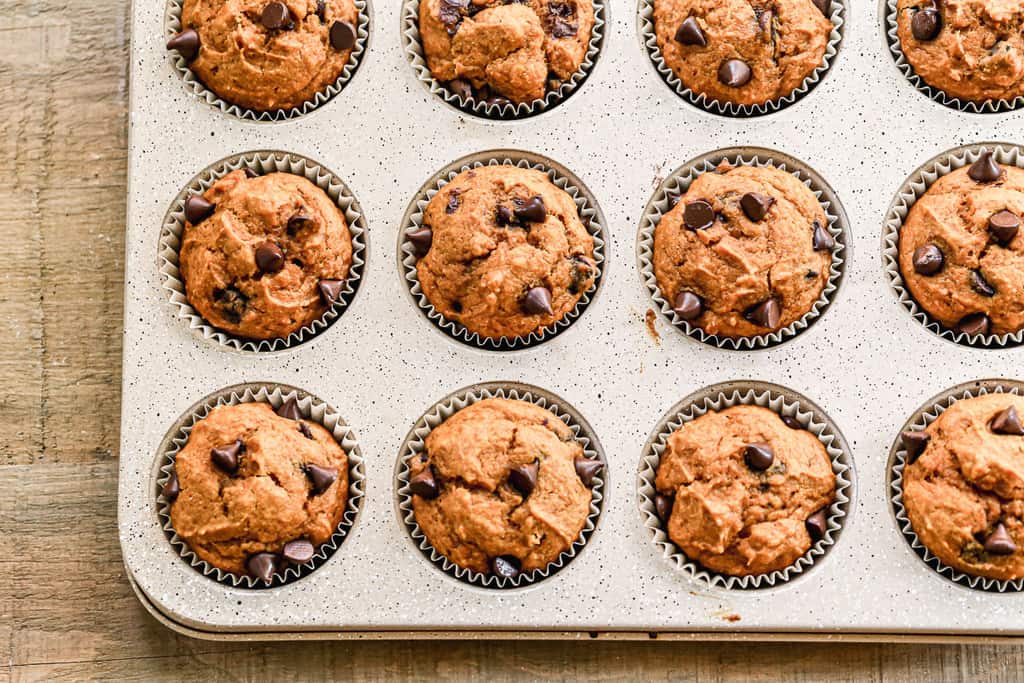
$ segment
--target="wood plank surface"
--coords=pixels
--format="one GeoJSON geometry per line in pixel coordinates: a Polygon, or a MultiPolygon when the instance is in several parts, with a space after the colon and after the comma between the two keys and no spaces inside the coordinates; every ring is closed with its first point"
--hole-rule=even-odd
{"type": "Polygon", "coordinates": [[[0,10],[0,123],[4,176],[0,186],[0,230],[4,244],[0,285],[0,385],[7,387],[0,409],[0,681],[71,680],[389,680],[408,679],[566,680],[833,681],[1017,681],[1024,677],[1024,647],[821,644],[717,644],[646,642],[336,642],[285,644],[209,643],[175,635],[153,620],[138,603],[125,578],[117,540],[116,497],[126,165],[128,4],[121,0],[65,3],[57,0],[1,0],[0,10]]]}

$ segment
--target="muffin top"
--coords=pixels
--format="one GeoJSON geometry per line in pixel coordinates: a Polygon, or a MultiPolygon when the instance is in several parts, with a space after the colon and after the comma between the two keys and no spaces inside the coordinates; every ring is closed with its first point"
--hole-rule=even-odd
{"type": "Polygon", "coordinates": [[[287,336],[324,315],[328,305],[338,298],[352,261],[352,245],[347,223],[338,206],[320,189],[302,176],[282,172],[253,177],[238,169],[217,180],[201,197],[193,195],[186,202],[187,225],[179,254],[179,266],[189,303],[213,326],[242,338],[265,339],[287,336]]]}
{"type": "Polygon", "coordinates": [[[744,105],[761,104],[790,94],[823,63],[832,24],[819,7],[827,7],[829,0],[773,0],[769,3],[750,2],[746,0],[654,0],[654,20],[657,42],[665,62],[688,89],[714,100],[744,105]]]}
{"type": "Polygon", "coordinates": [[[516,103],[527,103],[544,97],[548,89],[555,89],[579,69],[586,55],[594,22],[594,11],[590,0],[426,0],[419,4],[419,30],[428,66],[435,79],[449,82],[450,89],[464,97],[473,97],[499,103],[506,99],[516,103]]]}
{"type": "Polygon", "coordinates": [[[662,296],[672,305],[679,317],[715,336],[738,337],[761,335],[790,325],[811,310],[827,283],[835,241],[827,229],[827,217],[813,192],[793,175],[770,166],[731,166],[724,161],[715,171],[701,174],[659,223],[654,234],[653,267],[662,296]]]}
{"type": "Polygon", "coordinates": [[[329,540],[344,515],[348,492],[348,467],[346,453],[327,430],[319,424],[301,419],[294,404],[285,403],[279,411],[296,419],[279,416],[268,403],[255,402],[215,407],[193,427],[187,442],[174,459],[178,492],[171,505],[171,521],[176,532],[202,560],[228,573],[260,575],[267,563],[252,562],[254,557],[270,560],[271,574],[288,559],[303,560],[295,551],[306,543],[285,546],[299,540],[317,546],[329,540]]]}
{"type": "Polygon", "coordinates": [[[433,547],[456,565],[483,573],[494,573],[507,577],[545,567],[576,541],[585,525],[592,496],[588,486],[595,471],[570,429],[552,413],[527,401],[496,398],[481,400],[455,413],[428,434],[423,453],[410,459],[410,484],[416,521],[433,547]]]}
{"type": "Polygon", "coordinates": [[[687,423],[669,436],[657,470],[656,487],[670,539],[691,559],[713,571],[734,576],[760,574],[782,569],[797,561],[825,531],[827,508],[835,499],[835,478],[826,449],[819,439],[805,429],[788,427],[778,414],[760,406],[740,405],[716,412],[710,412],[687,423]]]}
{"type": "Polygon", "coordinates": [[[902,51],[915,73],[927,83],[953,97],[973,101],[1011,99],[1024,95],[1024,5],[1018,0],[899,0],[897,7],[897,31],[902,51]]]}
{"type": "MultiPolygon", "coordinates": [[[[204,85],[228,102],[259,111],[297,108],[335,82],[342,73],[355,45],[358,12],[353,0],[185,0],[182,9],[181,24],[184,31],[194,31],[180,52],[191,61],[190,68],[204,85]]],[[[172,41],[168,47],[178,47],[182,41],[172,41]]]]}
{"type": "Polygon", "coordinates": [[[1020,217],[1024,215],[1024,169],[997,163],[986,151],[976,163],[953,171],[935,181],[912,206],[899,234],[899,258],[901,274],[912,297],[931,316],[946,327],[972,335],[1012,333],[1024,328],[1024,240],[1017,235],[1020,217]]]}
{"type": "Polygon", "coordinates": [[[1003,580],[1024,578],[1024,553],[1018,551],[1015,540],[1024,539],[1024,431],[1020,416],[1024,414],[1024,398],[1008,394],[990,394],[957,401],[924,430],[925,440],[919,431],[903,438],[910,461],[903,472],[903,502],[914,531],[926,547],[945,564],[969,574],[1003,580]]]}
{"type": "Polygon", "coordinates": [[[596,276],[593,239],[581,221],[573,197],[553,184],[544,172],[509,166],[488,166],[463,171],[437,192],[429,202],[422,218],[423,229],[408,235],[421,256],[416,267],[423,294],[443,317],[459,322],[469,330],[487,338],[526,336],[558,321],[574,309],[581,296],[592,287],[596,276]]]}

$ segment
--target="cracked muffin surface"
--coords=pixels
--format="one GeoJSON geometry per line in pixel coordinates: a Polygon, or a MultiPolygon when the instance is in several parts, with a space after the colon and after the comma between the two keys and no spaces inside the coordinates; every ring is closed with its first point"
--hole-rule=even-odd
{"type": "Polygon", "coordinates": [[[554,89],[579,69],[586,55],[594,23],[592,0],[528,0],[522,3],[505,0],[421,0],[419,7],[419,30],[428,66],[435,79],[448,82],[452,91],[486,100],[496,97],[519,103],[542,99],[549,88],[554,89]]]}
{"type": "Polygon", "coordinates": [[[813,541],[811,530],[814,515],[827,508],[835,499],[835,477],[826,449],[819,439],[805,429],[788,427],[777,413],[758,406],[740,405],[718,411],[712,411],[684,424],[669,436],[657,469],[656,489],[666,502],[664,517],[670,539],[691,559],[711,570],[734,576],[758,574],[786,568],[810,549],[813,541]],[[752,460],[746,450],[752,444],[771,454],[762,461],[752,460]]]}
{"type": "Polygon", "coordinates": [[[792,174],[769,166],[731,166],[724,161],[716,170],[699,175],[662,219],[654,231],[653,268],[661,294],[683,319],[710,334],[732,337],[761,335],[788,326],[810,311],[827,284],[835,242],[827,230],[827,217],[813,192],[792,174]]]}
{"type": "Polygon", "coordinates": [[[897,32],[902,52],[917,74],[928,84],[953,97],[976,102],[1003,99],[1011,100],[1024,95],[1024,4],[1019,0],[945,0],[933,2],[925,0],[899,0],[897,7],[897,32]]]}
{"type": "Polygon", "coordinates": [[[1005,580],[1024,578],[1024,554],[1015,547],[1024,537],[1024,438],[1018,417],[1024,414],[1024,398],[1009,394],[989,394],[954,402],[923,432],[929,437],[916,459],[905,467],[903,475],[903,502],[914,531],[926,547],[945,564],[972,575],[1005,580]],[[1016,412],[1013,420],[1001,427],[998,418],[1011,408],[1016,412]]]}
{"type": "Polygon", "coordinates": [[[201,196],[211,205],[204,216],[194,216],[198,223],[187,222],[179,254],[179,267],[188,301],[211,325],[242,338],[261,339],[284,337],[318,319],[327,311],[327,297],[338,291],[336,286],[347,278],[352,259],[352,245],[348,225],[338,206],[318,187],[302,176],[279,172],[250,178],[244,170],[236,170],[220,178],[201,196]]]}
{"type": "Polygon", "coordinates": [[[428,434],[423,453],[409,460],[411,483],[429,478],[435,488],[428,492],[413,487],[413,508],[417,524],[435,549],[458,566],[483,573],[493,573],[495,558],[507,558],[525,572],[544,568],[577,540],[585,525],[593,495],[577,474],[575,460],[583,457],[583,447],[576,441],[570,428],[549,411],[526,401],[498,398],[480,400],[456,412],[428,434]],[[512,474],[514,468],[532,468],[528,488],[512,474]]]}
{"type": "Polygon", "coordinates": [[[592,288],[596,275],[593,238],[581,222],[573,197],[553,184],[544,172],[510,166],[488,166],[463,171],[437,192],[426,207],[421,224],[431,233],[428,250],[417,262],[418,278],[424,295],[445,318],[460,323],[470,331],[487,338],[526,336],[553,324],[572,311],[583,294],[592,288]]]}
{"type": "Polygon", "coordinates": [[[348,492],[348,465],[346,453],[325,428],[312,421],[290,419],[277,415],[269,404],[256,402],[215,407],[193,427],[187,442],[177,455],[174,467],[180,492],[170,506],[173,529],[201,559],[224,571],[245,575],[247,559],[262,553],[280,554],[287,543],[303,539],[318,547],[331,537],[344,514],[348,492]],[[335,479],[327,488],[318,492],[306,471],[311,465],[333,473],[335,479]],[[233,472],[212,454],[216,448],[233,452],[236,466],[233,472]]]}
{"type": "Polygon", "coordinates": [[[352,0],[184,0],[181,19],[182,28],[195,30],[200,38],[198,52],[189,67],[207,87],[228,102],[260,111],[299,107],[337,80],[348,61],[355,43],[358,10],[352,0]]]}
{"type": "Polygon", "coordinates": [[[657,43],[665,62],[688,89],[714,100],[744,105],[761,104],[790,94],[823,63],[832,24],[818,7],[828,3],[809,0],[654,0],[654,20],[657,43]]]}

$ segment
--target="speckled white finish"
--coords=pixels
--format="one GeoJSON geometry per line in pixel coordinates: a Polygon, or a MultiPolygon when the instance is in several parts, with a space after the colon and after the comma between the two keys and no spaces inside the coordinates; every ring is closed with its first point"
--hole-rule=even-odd
{"type": "Polygon", "coordinates": [[[880,8],[852,3],[843,47],[831,72],[807,98],[777,114],[751,120],[730,120],[703,113],[679,99],[656,74],[637,35],[636,6],[627,0],[611,0],[607,42],[591,77],[570,99],[539,117],[520,123],[486,123],[458,115],[422,87],[401,51],[399,2],[375,2],[368,52],[355,77],[340,95],[307,117],[272,125],[232,119],[189,96],[165,51],[162,3],[137,3],[134,8],[119,521],[125,564],[152,603],[181,625],[221,632],[460,629],[704,631],[828,631],[1024,634],[1024,595],[997,595],[969,590],[939,576],[914,555],[898,531],[886,498],[886,455],[899,428],[926,398],[967,379],[1016,376],[1024,352],[967,349],[934,337],[901,307],[883,275],[879,240],[885,211],[905,176],[940,150],[986,139],[1020,141],[1024,113],[985,116],[957,113],[914,91],[894,65],[882,36],[880,8]],[[812,571],[780,588],[742,593],[709,588],[674,570],[648,536],[638,509],[635,476],[644,442],[662,415],[682,397],[703,386],[733,378],[775,382],[804,394],[827,412],[849,440],[858,483],[854,509],[838,543],[812,571]],[[597,431],[611,467],[604,513],[588,547],[566,570],[530,588],[506,592],[469,587],[443,574],[416,550],[397,517],[391,476],[403,437],[426,408],[459,386],[504,379],[531,383],[552,391],[581,412],[597,431]],[[649,336],[642,316],[652,304],[637,271],[635,248],[640,215],[661,175],[703,152],[732,145],[766,146],[790,153],[821,173],[839,195],[851,222],[848,276],[833,305],[808,331],[774,349],[754,352],[718,351],[685,336],[659,319],[660,345],[649,336]],[[358,522],[340,550],[311,576],[274,591],[235,590],[201,576],[178,556],[160,529],[153,493],[159,442],[179,414],[198,399],[229,384],[260,380],[285,382],[312,392],[336,408],[356,433],[365,459],[367,493],[358,522]],[[157,266],[158,235],[167,206],[195,173],[218,158],[253,149],[279,149],[309,156],[342,177],[363,207],[368,225],[368,261],[363,283],[349,310],[312,345],[266,358],[220,350],[195,338],[165,299],[157,266]],[[413,307],[400,278],[394,248],[403,211],[423,181],[463,154],[496,148],[520,148],[548,156],[576,173],[598,199],[609,224],[608,262],[603,287],[585,315],[563,334],[535,349],[503,354],[475,350],[444,336],[413,307]]]}

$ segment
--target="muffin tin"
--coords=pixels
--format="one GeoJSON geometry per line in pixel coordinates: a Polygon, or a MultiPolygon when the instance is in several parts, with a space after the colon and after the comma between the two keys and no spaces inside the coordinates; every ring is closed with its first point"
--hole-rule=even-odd
{"type": "Polygon", "coordinates": [[[706,113],[669,91],[653,69],[641,38],[635,2],[609,0],[602,53],[589,77],[569,99],[526,121],[492,122],[460,114],[423,88],[402,49],[401,3],[372,3],[368,41],[356,78],[316,111],[281,122],[254,122],[227,115],[190,94],[165,49],[165,6],[135,3],[132,23],[130,152],[124,325],[119,524],[125,566],[144,605],[171,628],[199,637],[225,639],[376,637],[538,637],[781,638],[988,639],[1024,635],[1024,595],[971,589],[943,577],[910,551],[893,513],[887,481],[888,453],[902,425],[928,397],[978,377],[1017,378],[1023,351],[975,349],[941,341],[902,309],[883,268],[881,236],[887,208],[908,175],[934,155],[966,143],[1024,139],[1022,112],[982,115],[957,112],[919,95],[890,59],[884,31],[884,7],[847,6],[842,45],[826,78],[798,103],[752,120],[706,113]],[[780,384],[814,402],[845,436],[856,480],[842,534],[812,569],[778,586],[743,591],[720,587],[676,569],[651,539],[637,486],[645,442],[670,408],[687,395],[724,380],[780,384]],[[438,570],[416,547],[405,530],[394,485],[395,468],[406,433],[436,402],[459,388],[498,381],[535,385],[572,406],[595,431],[609,462],[601,516],[583,551],[559,572],[530,586],[501,590],[468,585],[438,570]],[[803,333],[765,351],[725,351],[697,342],[659,317],[637,266],[638,235],[644,208],[671,170],[710,151],[764,146],[799,159],[826,180],[841,201],[850,222],[845,277],[827,313],[803,333]],[[161,443],[178,418],[204,397],[231,385],[257,382],[294,386],[323,400],[352,428],[361,451],[366,479],[359,514],[339,550],[307,576],[261,591],[228,586],[204,576],[182,559],[161,528],[157,495],[161,443]],[[366,223],[365,265],[358,291],[341,317],[311,343],[269,354],[232,352],[198,339],[167,299],[158,265],[161,226],[169,204],[196,173],[219,159],[258,149],[299,154],[334,171],[358,201],[366,223]],[[439,333],[409,298],[396,251],[404,212],[422,184],[457,158],[497,149],[518,150],[558,161],[590,189],[606,218],[607,239],[600,295],[570,327],[542,345],[508,353],[472,348],[439,333]]]}

